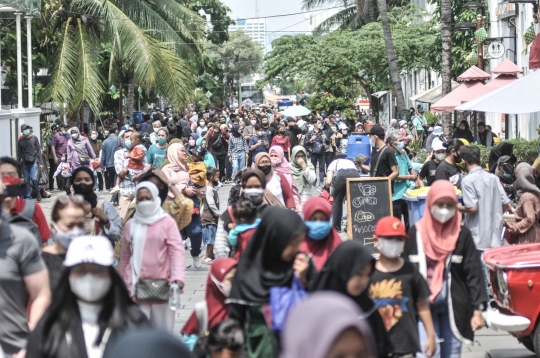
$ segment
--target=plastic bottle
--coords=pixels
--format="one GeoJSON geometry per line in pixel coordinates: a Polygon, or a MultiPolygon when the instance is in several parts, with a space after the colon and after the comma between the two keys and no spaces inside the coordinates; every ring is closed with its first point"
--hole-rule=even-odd
{"type": "Polygon", "coordinates": [[[174,283],[170,285],[169,302],[169,308],[174,311],[175,311],[180,308],[180,290],[179,286],[175,283],[174,283]]]}

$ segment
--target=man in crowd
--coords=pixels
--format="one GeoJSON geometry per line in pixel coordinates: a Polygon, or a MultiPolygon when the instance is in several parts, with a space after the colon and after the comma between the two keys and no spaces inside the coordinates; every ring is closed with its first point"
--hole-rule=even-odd
{"type": "Polygon", "coordinates": [[[379,126],[374,126],[368,134],[373,147],[372,154],[370,161],[370,173],[371,177],[389,177],[392,181],[396,179],[399,174],[397,161],[394,154],[394,150],[386,146],[385,141],[385,131],[383,127],[379,126]]]}
{"type": "MultiPolygon", "coordinates": [[[[54,154],[51,148],[52,146],[52,140],[57,133],[58,133],[59,127],[58,125],[54,124],[51,127],[51,141],[48,145],[47,150],[47,154],[49,165],[49,191],[53,192],[54,188],[54,174],[57,168],[58,164],[56,164],[57,159],[54,154]]],[[[60,178],[57,182],[57,186],[60,190],[61,187],[60,182],[60,178]]]]}
{"type": "Polygon", "coordinates": [[[105,181],[106,189],[108,190],[112,189],[115,185],[116,181],[116,173],[114,163],[114,156],[116,151],[118,147],[118,128],[116,124],[114,124],[109,127],[109,137],[103,142],[102,149],[101,159],[102,165],[105,169],[105,181]]]}
{"type": "Polygon", "coordinates": [[[268,117],[264,116],[263,118],[262,116],[261,123],[262,129],[264,133],[268,139],[270,143],[277,132],[275,127],[270,125],[268,117]]]}
{"type": "Polygon", "coordinates": [[[497,136],[491,132],[491,128],[487,129],[485,122],[479,122],[478,125],[478,136],[477,143],[482,145],[486,147],[489,151],[489,149],[494,146],[494,140],[493,138],[497,136]]]}
{"type": "MultiPolygon", "coordinates": [[[[48,273],[40,256],[41,247],[36,244],[36,238],[27,230],[16,224],[9,224],[5,212],[0,221],[0,251],[3,253],[0,258],[0,345],[7,357],[11,357],[19,353],[23,356],[28,334],[35,326],[50,303],[51,296],[48,273]]],[[[13,158],[3,157],[0,161],[0,175],[3,179],[5,175],[19,178],[21,169],[17,162],[13,158]]],[[[6,200],[15,203],[25,199],[5,198],[2,204],[5,211],[6,200]]],[[[0,197],[4,196],[5,186],[0,183],[0,197]]],[[[46,222],[40,210],[45,226],[46,222]]]]}
{"type": "Polygon", "coordinates": [[[257,123],[255,126],[255,134],[251,137],[248,145],[252,156],[252,162],[255,157],[258,153],[264,152],[268,152],[269,146],[269,141],[265,133],[262,129],[261,125],[257,123]]]}
{"type": "Polygon", "coordinates": [[[414,129],[415,139],[418,140],[418,139],[422,139],[424,134],[427,129],[428,125],[426,118],[424,116],[424,110],[421,106],[418,110],[418,113],[414,118],[412,122],[414,129]]]}
{"type": "Polygon", "coordinates": [[[299,140],[298,135],[302,134],[302,130],[297,124],[294,118],[293,117],[289,117],[288,119],[287,126],[285,133],[289,138],[291,144],[291,148],[293,148],[298,145],[299,145],[299,140]]]}
{"type": "Polygon", "coordinates": [[[428,181],[427,182],[427,186],[431,186],[435,180],[435,175],[438,167],[441,162],[445,160],[446,154],[446,148],[444,148],[443,143],[440,141],[433,146],[432,153],[432,157],[429,161],[425,162],[420,171],[417,179],[417,183],[419,187],[425,187],[424,180],[428,181]]]}
{"type": "Polygon", "coordinates": [[[38,166],[40,171],[44,169],[44,162],[40,144],[38,138],[32,134],[32,129],[28,124],[23,124],[21,128],[23,132],[23,136],[19,140],[17,148],[17,161],[22,164],[24,178],[27,190],[26,194],[26,198],[32,198],[32,190],[36,193],[38,201],[41,201],[41,196],[38,184],[38,166]]]}

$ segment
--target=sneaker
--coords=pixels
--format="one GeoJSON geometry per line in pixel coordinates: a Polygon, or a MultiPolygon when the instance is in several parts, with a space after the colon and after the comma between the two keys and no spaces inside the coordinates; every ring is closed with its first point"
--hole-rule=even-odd
{"type": "Polygon", "coordinates": [[[37,201],[37,202],[41,202],[42,198],[41,194],[42,193],[38,192],[36,197],[37,201]]]}
{"type": "Polygon", "coordinates": [[[120,190],[119,186],[116,186],[112,189],[111,189],[110,193],[113,195],[119,193],[120,191],[120,190]]]}
{"type": "Polygon", "coordinates": [[[193,265],[196,269],[200,269],[202,266],[200,258],[197,256],[193,257],[192,256],[193,261],[193,265]]]}
{"type": "Polygon", "coordinates": [[[214,260],[210,259],[211,258],[207,258],[203,260],[202,263],[203,264],[207,265],[211,265],[212,264],[214,260]]]}

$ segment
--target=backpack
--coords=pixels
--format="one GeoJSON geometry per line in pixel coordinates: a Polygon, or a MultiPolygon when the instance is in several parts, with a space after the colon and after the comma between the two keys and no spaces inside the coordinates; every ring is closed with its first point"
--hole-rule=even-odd
{"type": "Polygon", "coordinates": [[[33,220],[35,209],[36,202],[34,200],[26,199],[24,201],[24,207],[22,211],[18,214],[10,215],[7,221],[10,223],[26,229],[31,232],[38,241],[39,247],[43,246],[42,245],[42,238],[39,229],[33,220]]]}
{"type": "Polygon", "coordinates": [[[217,139],[216,138],[212,146],[214,153],[221,153],[224,148],[222,136],[221,134],[218,134],[217,139]]]}

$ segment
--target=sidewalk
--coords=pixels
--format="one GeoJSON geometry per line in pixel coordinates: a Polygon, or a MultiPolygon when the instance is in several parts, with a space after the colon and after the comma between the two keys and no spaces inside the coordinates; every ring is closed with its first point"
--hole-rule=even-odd
{"type": "MultiPolygon", "coordinates": [[[[533,358],[536,356],[529,351],[514,338],[507,333],[484,328],[476,333],[475,338],[474,346],[470,347],[463,347],[462,352],[462,358],[533,358]]],[[[179,335],[180,330],[193,312],[195,303],[204,300],[206,279],[208,274],[208,266],[203,264],[202,268],[198,270],[192,267],[192,260],[190,255],[186,252],[186,280],[183,294],[181,296],[181,309],[176,312],[176,316],[175,325],[173,333],[179,335]]],[[[54,203],[54,197],[65,193],[63,192],[54,192],[52,199],[45,199],[40,203],[47,219],[50,220],[51,211],[54,203]]],[[[220,204],[221,211],[225,209],[231,185],[225,185],[219,190],[220,204]]],[[[102,193],[105,197],[110,198],[109,193],[102,193]]],[[[313,190],[313,196],[318,194],[313,190]]],[[[346,239],[346,234],[342,236],[346,239]]]]}

